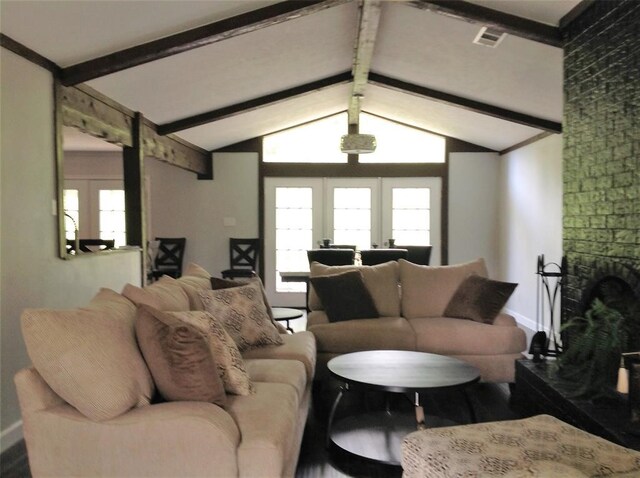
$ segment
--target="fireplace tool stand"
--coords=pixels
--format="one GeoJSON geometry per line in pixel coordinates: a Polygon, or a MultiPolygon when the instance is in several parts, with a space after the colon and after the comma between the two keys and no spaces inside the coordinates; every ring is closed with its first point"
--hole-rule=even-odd
{"type": "Polygon", "coordinates": [[[531,342],[529,353],[533,355],[533,362],[541,362],[546,356],[557,357],[562,351],[562,345],[559,343],[556,331],[556,319],[555,315],[556,303],[560,296],[562,287],[566,274],[566,258],[563,257],[560,265],[552,262],[544,264],[544,255],[539,255],[537,259],[537,268],[536,275],[538,275],[536,305],[536,325],[537,331],[534,335],[531,342]],[[545,322],[545,304],[548,305],[549,320],[548,335],[544,330],[545,322]]]}

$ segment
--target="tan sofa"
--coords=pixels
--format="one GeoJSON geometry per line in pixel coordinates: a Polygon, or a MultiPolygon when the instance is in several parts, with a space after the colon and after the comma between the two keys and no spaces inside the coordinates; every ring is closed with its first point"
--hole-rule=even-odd
{"type": "MultiPolygon", "coordinates": [[[[163,401],[156,403],[148,370],[140,352],[135,350],[136,341],[134,327],[136,309],[125,297],[112,291],[101,290],[101,300],[95,300],[86,308],[67,311],[32,309],[23,313],[23,331],[34,367],[21,370],[15,378],[22,414],[30,467],[33,477],[46,476],[174,477],[179,476],[269,477],[294,476],[309,406],[316,359],[315,339],[311,333],[281,334],[285,344],[252,348],[243,353],[244,365],[256,392],[245,396],[227,394],[224,407],[211,403],[192,401],[163,401]],[[48,340],[65,343],[66,351],[61,357],[43,357],[40,350],[34,350],[39,339],[33,337],[34,331],[25,329],[39,326],[48,321],[55,325],[48,340]],[[80,363],[82,354],[107,356],[107,370],[92,369],[80,363]],[[135,374],[132,387],[125,390],[118,377],[113,377],[113,370],[121,370],[122,376],[135,374]],[[35,368],[46,369],[53,365],[53,377],[49,384],[35,368]],[[81,328],[95,320],[85,340],[73,327],[81,328]],[[125,410],[113,417],[103,419],[101,413],[112,415],[123,402],[125,410]],[[117,317],[115,312],[105,320],[104,310],[121,311],[117,317]],[[134,344],[127,351],[121,347],[122,343],[134,344]],[[84,348],[86,343],[93,343],[87,354],[84,348]],[[125,394],[131,390],[134,396],[131,401],[125,394]],[[79,374],[83,383],[76,383],[79,374]],[[100,419],[88,418],[87,413],[100,419]]],[[[172,289],[163,282],[167,295],[180,295],[193,306],[195,284],[207,283],[184,275],[178,282],[185,290],[172,289]]],[[[200,275],[203,269],[187,267],[186,275],[191,270],[200,275]]],[[[176,308],[169,299],[165,307],[176,308]]],[[[162,291],[159,285],[154,292],[162,291]]]]}
{"type": "Polygon", "coordinates": [[[437,267],[416,265],[404,260],[395,261],[373,266],[328,266],[315,262],[311,264],[310,277],[328,276],[356,269],[361,271],[365,284],[381,317],[330,322],[318,295],[310,283],[308,304],[309,308],[307,330],[315,334],[317,345],[317,381],[327,376],[326,364],[331,358],[346,353],[367,350],[389,349],[412,350],[447,355],[461,359],[480,369],[482,381],[500,383],[512,383],[515,378],[515,360],[521,358],[526,346],[525,332],[518,327],[514,318],[508,314],[500,313],[492,324],[442,316],[449,302],[464,279],[473,273],[486,278],[487,272],[484,260],[479,260],[459,265],[437,267]]]}

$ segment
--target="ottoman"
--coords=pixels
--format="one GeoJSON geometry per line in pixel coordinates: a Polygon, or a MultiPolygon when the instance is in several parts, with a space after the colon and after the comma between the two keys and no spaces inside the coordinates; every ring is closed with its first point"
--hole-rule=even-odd
{"type": "Polygon", "coordinates": [[[423,430],[411,433],[403,440],[402,449],[403,478],[502,477],[516,478],[533,477],[598,477],[615,476],[640,477],[640,452],[620,446],[576,428],[549,415],[539,415],[527,419],[474,424],[423,430]]]}

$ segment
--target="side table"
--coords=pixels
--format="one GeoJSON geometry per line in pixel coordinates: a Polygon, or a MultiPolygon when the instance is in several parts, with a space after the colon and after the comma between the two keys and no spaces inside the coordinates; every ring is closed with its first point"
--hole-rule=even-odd
{"type": "Polygon", "coordinates": [[[294,332],[290,326],[289,321],[295,319],[303,317],[303,312],[299,309],[283,307],[272,307],[272,312],[274,320],[279,321],[286,321],[286,330],[292,333],[294,332]]]}

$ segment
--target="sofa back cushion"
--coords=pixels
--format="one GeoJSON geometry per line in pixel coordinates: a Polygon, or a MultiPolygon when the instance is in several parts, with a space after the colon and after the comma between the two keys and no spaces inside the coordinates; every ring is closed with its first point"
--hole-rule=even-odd
{"type": "MultiPolygon", "coordinates": [[[[372,298],[376,308],[380,316],[395,317],[400,315],[399,275],[398,268],[398,264],[395,260],[386,263],[370,266],[329,266],[316,262],[312,262],[310,268],[310,277],[334,275],[349,271],[357,270],[361,272],[365,284],[372,298]]],[[[322,303],[312,285],[309,285],[309,306],[310,310],[324,310],[322,303]]]]}
{"type": "Polygon", "coordinates": [[[114,418],[137,406],[148,405],[154,392],[154,385],[149,371],[137,346],[134,328],[136,308],[129,300],[109,289],[101,289],[87,307],[69,310],[27,309],[22,314],[21,321],[23,334],[29,356],[35,368],[51,388],[62,398],[92,420],[99,421],[114,418]]]}
{"type": "Polygon", "coordinates": [[[190,302],[187,294],[174,278],[167,276],[162,276],[159,280],[143,288],[130,284],[126,284],[122,291],[122,295],[138,306],[143,305],[147,305],[162,311],[185,311],[190,310],[190,302]]]}
{"type": "Polygon", "coordinates": [[[475,274],[482,277],[487,277],[487,271],[484,259],[481,258],[471,262],[448,266],[429,266],[417,265],[402,259],[398,261],[400,273],[400,279],[402,294],[402,315],[408,319],[424,317],[442,317],[449,302],[462,282],[470,275],[475,274]]]}

